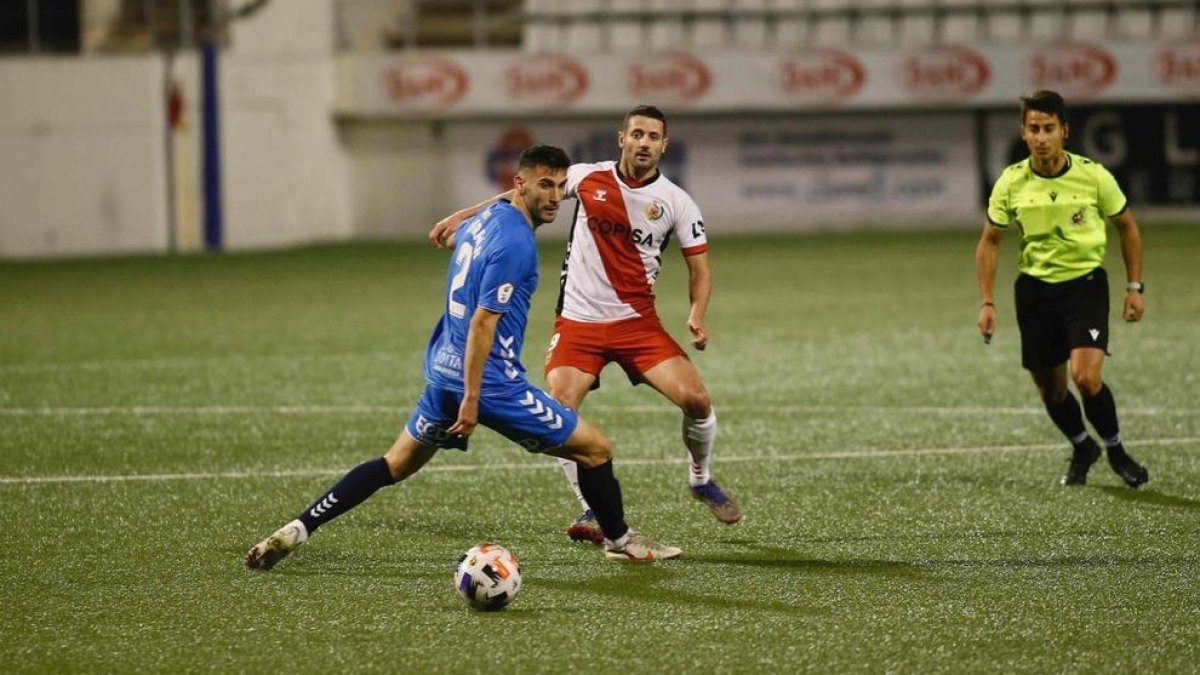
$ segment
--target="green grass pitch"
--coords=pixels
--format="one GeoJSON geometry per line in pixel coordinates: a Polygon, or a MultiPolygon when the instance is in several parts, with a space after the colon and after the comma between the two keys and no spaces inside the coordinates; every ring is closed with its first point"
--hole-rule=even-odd
{"type": "MultiPolygon", "coordinates": [[[[1198,672],[1200,662],[1200,227],[1144,227],[1148,311],[1143,324],[1112,323],[1114,356],[1105,363],[1129,448],[1151,471],[1151,483],[1133,492],[1100,462],[1087,488],[1058,488],[1069,450],[1042,411],[1020,360],[1011,296],[1016,240],[1006,238],[998,286],[1000,330],[989,347],[976,334],[975,233],[744,238],[716,236],[711,255],[716,285],[709,321],[711,348],[695,355],[721,419],[714,474],[742,500],[745,523],[723,527],[687,495],[678,414],[646,387],[631,388],[614,366],[582,410],[614,439],[630,524],[685,551],[684,559],[646,567],[606,563],[597,548],[569,543],[561,532],[578,513],[557,466],[481,430],[470,453],[444,452],[421,473],[328,526],[273,572],[252,574],[241,567],[244,550],[293,516],[347,469],[389,447],[421,387],[420,358],[441,305],[446,255],[419,245],[357,245],[240,255],[0,264],[0,669],[6,672],[966,672],[1198,672]],[[487,539],[507,545],[523,559],[526,586],[513,606],[497,614],[472,613],[451,589],[457,554],[487,539]]],[[[542,252],[542,286],[533,309],[524,359],[536,383],[551,321],[562,243],[548,243],[542,252]]],[[[674,335],[686,333],[686,270],[672,251],[659,286],[659,309],[674,335]]],[[[1118,303],[1123,270],[1114,234],[1108,263],[1118,303]]]]}

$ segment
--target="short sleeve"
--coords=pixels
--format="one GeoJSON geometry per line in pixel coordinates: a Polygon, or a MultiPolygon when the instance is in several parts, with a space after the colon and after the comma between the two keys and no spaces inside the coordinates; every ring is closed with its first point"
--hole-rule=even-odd
{"type": "Polygon", "coordinates": [[[1099,211],[1106,217],[1114,217],[1121,214],[1127,206],[1127,199],[1118,184],[1114,176],[1103,165],[1095,164],[1095,171],[1097,182],[1097,203],[1099,211]]]}
{"type": "Polygon", "coordinates": [[[702,215],[698,206],[690,197],[685,196],[678,205],[679,212],[675,219],[673,231],[679,243],[680,249],[684,256],[691,256],[706,253],[708,249],[705,226],[702,215]]]}
{"type": "Polygon", "coordinates": [[[1009,182],[1006,171],[996,182],[993,188],[988,202],[987,217],[989,222],[996,227],[1003,229],[1008,227],[1012,220],[1010,207],[1009,188],[1009,182]]]}
{"type": "Polygon", "coordinates": [[[572,164],[567,171],[567,179],[565,193],[565,198],[577,198],[578,187],[585,177],[599,169],[601,165],[595,164],[582,163],[578,164],[572,164]]]}
{"type": "Polygon", "coordinates": [[[517,288],[526,274],[530,253],[528,246],[509,241],[497,241],[490,251],[484,254],[482,262],[485,266],[482,272],[477,305],[495,313],[507,313],[517,288]]]}

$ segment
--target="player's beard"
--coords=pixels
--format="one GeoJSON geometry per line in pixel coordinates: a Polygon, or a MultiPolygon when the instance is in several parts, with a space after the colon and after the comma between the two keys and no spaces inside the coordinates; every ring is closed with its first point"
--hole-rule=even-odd
{"type": "Polygon", "coordinates": [[[630,157],[629,167],[634,170],[633,173],[642,174],[651,172],[656,168],[657,162],[652,152],[642,155],[635,153],[630,157]]]}
{"type": "Polygon", "coordinates": [[[537,217],[535,224],[535,228],[554,221],[558,212],[558,206],[552,207],[544,206],[536,211],[537,217]]]}

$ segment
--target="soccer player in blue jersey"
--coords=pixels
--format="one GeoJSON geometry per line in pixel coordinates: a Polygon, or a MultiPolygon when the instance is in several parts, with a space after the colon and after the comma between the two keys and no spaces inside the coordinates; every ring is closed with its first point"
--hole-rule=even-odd
{"type": "MultiPolygon", "coordinates": [[[[688,267],[690,308],[687,324],[695,349],[706,350],[709,338],[705,318],[712,288],[706,229],[696,201],[659,170],[659,161],[668,146],[666,115],[655,106],[639,105],[627,112],[617,133],[619,160],[575,165],[568,172],[567,195],[578,202],[560,278],[560,296],[544,372],[549,391],[562,404],[578,411],[588,393],[599,386],[601,372],[609,362],[620,364],[632,384],[648,384],[682,411],[681,439],[688,455],[687,480],[692,496],[707,506],[720,523],[735,524],[742,520],[741,506],[714,480],[710,468],[718,429],[716,413],[697,367],[662,325],[655,306],[654,288],[668,241],[675,239],[688,267]]],[[[577,463],[559,460],[584,513],[566,529],[570,539],[602,544],[604,537],[588,501],[578,488],[577,463]]],[[[430,242],[440,248],[443,238],[503,194],[457,212],[437,223],[430,233],[430,242]]]]}
{"type": "Polygon", "coordinates": [[[1031,156],[1005,169],[995,184],[989,201],[987,220],[975,254],[982,301],[977,325],[986,342],[997,330],[994,287],[999,241],[1004,230],[1016,229],[1020,237],[1019,275],[1015,284],[1016,317],[1021,338],[1022,364],[1030,373],[1050,418],[1074,448],[1062,486],[1085,485],[1089,469],[1101,456],[1101,448],[1088,433],[1083,420],[1085,415],[1104,445],[1110,466],[1129,487],[1136,488],[1149,480],[1148,471],[1130,456],[1122,444],[1115,399],[1100,374],[1108,345],[1109,286],[1103,263],[1107,244],[1107,220],[1114,222],[1119,238],[1127,278],[1122,314],[1126,321],[1137,322],[1144,315],[1140,229],[1114,176],[1098,162],[1063,149],[1068,130],[1064,98],[1054,91],[1040,91],[1022,99],[1022,136],[1031,156]],[[1082,397],[1083,411],[1068,387],[1068,374],[1082,397]]]}
{"type": "Polygon", "coordinates": [[[381,488],[411,477],[442,448],[467,449],[469,436],[482,423],[530,451],[573,460],[579,465],[580,486],[593,509],[604,533],[606,557],[612,560],[646,562],[679,557],[681,549],[662,545],[630,529],[625,522],[621,489],[612,469],[612,444],[599,430],[528,381],[520,357],[530,303],[538,282],[538,259],[533,230],[555,218],[564,191],[569,158],[560,148],[542,145],[529,148],[520,157],[513,201],[501,200],[460,226],[448,275],[445,310],[432,335],[424,362],[426,387],[398,440],[383,457],[361,463],[292,520],[248,551],[244,562],[249,569],[269,570],[327,522],[352,509],[381,488]]]}

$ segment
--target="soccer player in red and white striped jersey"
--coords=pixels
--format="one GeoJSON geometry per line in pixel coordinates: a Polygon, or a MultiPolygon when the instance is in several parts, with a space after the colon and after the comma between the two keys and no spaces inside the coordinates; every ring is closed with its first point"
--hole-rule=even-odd
{"type": "MultiPolygon", "coordinates": [[[[733,525],[743,517],[739,505],[712,480],[709,466],[717,429],[716,418],[707,390],[694,364],[661,324],[656,311],[653,287],[661,268],[662,257],[672,236],[677,239],[689,271],[690,314],[687,322],[692,344],[698,350],[706,349],[709,337],[704,321],[712,286],[707,254],[708,247],[702,215],[693,198],[659,171],[659,161],[669,144],[665,114],[654,106],[638,106],[627,113],[617,136],[620,160],[570,166],[565,194],[578,200],[562,271],[556,321],[545,368],[550,394],[567,407],[578,409],[589,391],[598,386],[600,372],[609,361],[618,363],[634,384],[647,383],[680,408],[683,414],[683,441],[690,457],[688,479],[693,496],[707,504],[719,520],[733,525]]],[[[573,539],[602,540],[588,505],[579,492],[575,465],[568,460],[562,465],[585,513],[567,530],[573,539]]],[[[437,224],[430,234],[431,242],[440,247],[463,219],[470,217],[494,199],[455,213],[437,224]]]]}

